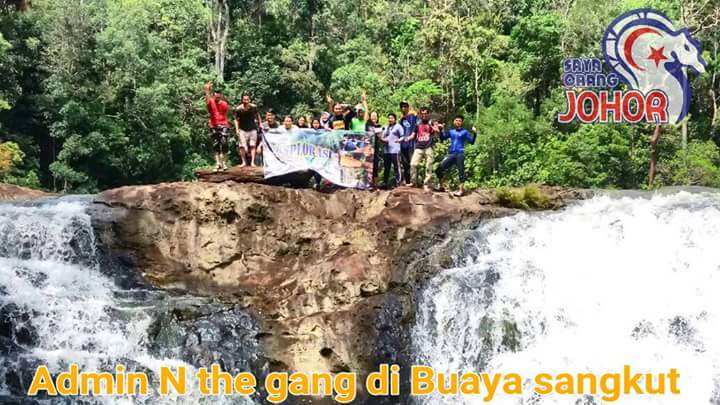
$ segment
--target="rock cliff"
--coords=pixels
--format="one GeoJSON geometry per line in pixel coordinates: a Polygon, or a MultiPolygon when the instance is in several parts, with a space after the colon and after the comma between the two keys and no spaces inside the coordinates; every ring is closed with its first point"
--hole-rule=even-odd
{"type": "Polygon", "coordinates": [[[2,183],[0,183],[0,201],[13,201],[28,200],[43,197],[52,196],[55,194],[48,193],[41,191],[18,186],[2,183]]]}
{"type": "MultiPolygon", "coordinates": [[[[145,279],[162,288],[183,290],[202,295],[211,294],[241,303],[259,318],[263,330],[256,337],[264,347],[271,369],[299,371],[353,371],[364,375],[382,362],[406,362],[408,332],[414,317],[415,286],[438,269],[452,265],[451,249],[445,248],[454,230],[466,228],[481,220],[512,214],[513,210],[497,206],[494,190],[478,191],[460,199],[437,193],[427,194],[417,189],[372,192],[345,190],[329,193],[257,184],[193,182],[119,188],[99,194],[95,200],[113,212],[98,228],[98,237],[102,244],[141,272],[145,279]]],[[[586,195],[582,192],[553,188],[544,188],[555,208],[586,195]]]]}

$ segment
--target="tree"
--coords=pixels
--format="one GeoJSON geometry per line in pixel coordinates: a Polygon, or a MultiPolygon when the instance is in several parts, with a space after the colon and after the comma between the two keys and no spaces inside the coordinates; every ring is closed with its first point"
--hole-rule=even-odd
{"type": "Polygon", "coordinates": [[[13,142],[25,156],[4,179],[32,183],[33,173],[47,188],[86,192],[122,185],[191,178],[193,170],[208,159],[207,114],[201,87],[204,80],[223,81],[224,92],[233,104],[242,93],[249,93],[261,109],[273,108],[280,113],[318,114],[325,109],[324,96],[329,92],[339,101],[355,103],[365,91],[371,109],[384,114],[397,111],[399,100],[409,100],[415,108],[428,104],[436,119],[446,119],[459,112],[480,130],[477,144],[467,149],[468,186],[516,185],[531,181],[599,187],[648,187],[648,166],[652,161],[652,126],[557,125],[555,116],[564,106],[560,61],[571,56],[599,56],[602,32],[618,14],[637,7],[654,7],[690,28],[705,47],[707,74],[692,79],[694,98],[686,128],[663,127],[662,141],[655,144],[656,169],[655,184],[714,184],[714,145],[720,144],[720,81],[718,3],[711,0],[487,0],[482,2],[467,0],[361,0],[349,3],[326,0],[38,0],[30,2],[0,0],[0,134],[3,143],[13,142]]]}
{"type": "Polygon", "coordinates": [[[13,142],[4,142],[0,144],[0,182],[19,185],[27,187],[39,188],[39,179],[34,171],[26,171],[22,170],[23,162],[25,155],[18,145],[13,142]]]}
{"type": "MultiPolygon", "coordinates": [[[[8,63],[7,51],[11,48],[10,43],[6,41],[3,37],[2,33],[0,33],[0,67],[8,63]]],[[[0,110],[6,110],[10,108],[10,105],[6,99],[8,97],[0,91],[0,110]]]]}
{"type": "Polygon", "coordinates": [[[513,29],[511,34],[512,48],[517,50],[515,57],[525,74],[523,79],[529,82],[533,87],[529,93],[531,106],[536,115],[540,113],[541,104],[550,93],[551,89],[560,83],[560,64],[562,60],[561,43],[561,35],[563,28],[563,24],[558,15],[550,13],[521,18],[513,29]]]}
{"type": "Polygon", "coordinates": [[[208,19],[209,45],[214,57],[214,67],[218,80],[222,82],[224,79],[227,44],[230,26],[230,12],[227,0],[206,0],[210,15],[208,19]]]}
{"type": "Polygon", "coordinates": [[[0,0],[0,11],[4,12],[21,11],[27,11],[30,6],[30,0],[0,0]]]}
{"type": "MultiPolygon", "coordinates": [[[[51,127],[52,134],[63,142],[57,161],[50,167],[54,174],[63,180],[63,188],[87,191],[123,184],[173,178],[182,167],[193,145],[199,145],[197,130],[203,127],[199,104],[200,82],[208,77],[205,55],[205,29],[196,23],[204,18],[206,9],[191,0],[174,1],[166,0],[135,1],[126,0],[105,5],[98,2],[95,9],[85,9],[83,14],[59,4],[56,10],[57,17],[74,19],[74,26],[70,32],[64,33],[67,40],[55,40],[51,53],[54,57],[49,63],[52,73],[47,82],[50,89],[51,109],[58,112],[51,127]],[[102,66],[95,73],[87,66],[102,66]],[[92,20],[102,20],[103,24],[95,24],[92,20]],[[86,45],[79,47],[73,41],[86,45]]],[[[54,30],[67,29],[64,24],[50,22],[54,30]]]]}
{"type": "Polygon", "coordinates": [[[0,143],[0,181],[5,181],[6,177],[11,173],[12,169],[22,163],[24,156],[18,145],[12,142],[0,143]]]}
{"type": "Polygon", "coordinates": [[[626,181],[631,177],[631,168],[629,164],[630,148],[630,140],[623,127],[613,126],[592,125],[582,127],[576,132],[567,136],[556,135],[543,146],[543,163],[539,180],[551,184],[569,185],[574,187],[599,188],[623,187],[630,184],[626,181]]]}
{"type": "Polygon", "coordinates": [[[695,186],[716,187],[720,187],[720,148],[712,141],[690,140],[688,148],[687,156],[682,148],[677,149],[675,155],[667,158],[667,162],[658,172],[658,182],[662,185],[685,184],[695,186]]]}

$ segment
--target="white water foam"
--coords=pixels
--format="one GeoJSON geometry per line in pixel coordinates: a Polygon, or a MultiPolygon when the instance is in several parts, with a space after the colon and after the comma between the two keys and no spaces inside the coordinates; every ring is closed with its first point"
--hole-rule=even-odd
{"type": "MultiPolygon", "coordinates": [[[[467,266],[446,271],[433,278],[421,296],[413,338],[417,363],[430,365],[443,372],[463,371],[518,374],[529,379],[539,373],[592,373],[620,372],[626,363],[639,372],[667,373],[672,367],[679,370],[681,395],[649,396],[623,395],[617,403],[625,405],[692,405],[720,403],[715,385],[720,373],[720,229],[720,195],[680,193],[667,196],[656,195],[650,199],[597,197],[557,213],[537,215],[521,214],[488,222],[475,232],[480,256],[467,259],[467,266]],[[512,336],[520,336],[514,348],[512,336]]],[[[604,401],[581,402],[580,396],[549,395],[541,398],[531,396],[532,386],[527,380],[523,396],[499,395],[491,403],[559,405],[587,403],[600,404],[604,401]]],[[[452,403],[473,404],[484,403],[481,396],[436,397],[416,398],[417,403],[438,404],[452,403]]]]}
{"type": "MultiPolygon", "coordinates": [[[[186,366],[188,375],[187,386],[194,393],[183,397],[171,396],[160,398],[156,394],[144,397],[95,397],[94,402],[109,404],[186,404],[209,403],[253,403],[245,398],[201,398],[194,388],[197,384],[193,367],[179,360],[154,358],[146,349],[148,327],[152,320],[150,315],[137,305],[128,305],[113,294],[120,291],[110,278],[100,272],[96,255],[95,241],[86,203],[61,201],[32,206],[0,204],[0,306],[13,303],[24,313],[32,314],[30,322],[38,335],[37,345],[28,348],[27,356],[48,365],[51,373],[66,371],[70,363],[76,363],[81,371],[112,371],[117,364],[126,364],[129,370],[148,371],[154,374],[151,390],[158,390],[157,373],[161,366],[186,366]]],[[[0,378],[0,395],[10,395],[9,389],[0,378]]],[[[2,367],[14,368],[0,357],[0,377],[4,375],[2,367]]],[[[53,399],[42,403],[54,403],[53,399]]]]}

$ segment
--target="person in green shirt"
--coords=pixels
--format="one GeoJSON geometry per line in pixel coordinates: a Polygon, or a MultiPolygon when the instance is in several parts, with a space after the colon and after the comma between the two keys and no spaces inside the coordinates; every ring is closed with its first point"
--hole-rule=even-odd
{"type": "Polygon", "coordinates": [[[358,132],[366,132],[366,125],[367,121],[366,117],[368,113],[368,107],[366,99],[366,95],[364,92],[362,95],[361,104],[356,106],[356,116],[350,120],[350,130],[358,132]]]}

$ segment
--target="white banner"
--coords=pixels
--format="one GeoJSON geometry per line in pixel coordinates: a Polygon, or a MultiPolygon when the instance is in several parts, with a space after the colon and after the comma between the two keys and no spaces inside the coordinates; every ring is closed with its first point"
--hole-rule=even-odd
{"type": "Polygon", "coordinates": [[[280,128],[264,133],[264,146],[263,157],[265,178],[270,178],[295,172],[314,171],[332,183],[343,187],[365,189],[372,185],[374,150],[374,135],[366,132],[314,130],[310,129],[296,129],[288,130],[280,128]]]}

